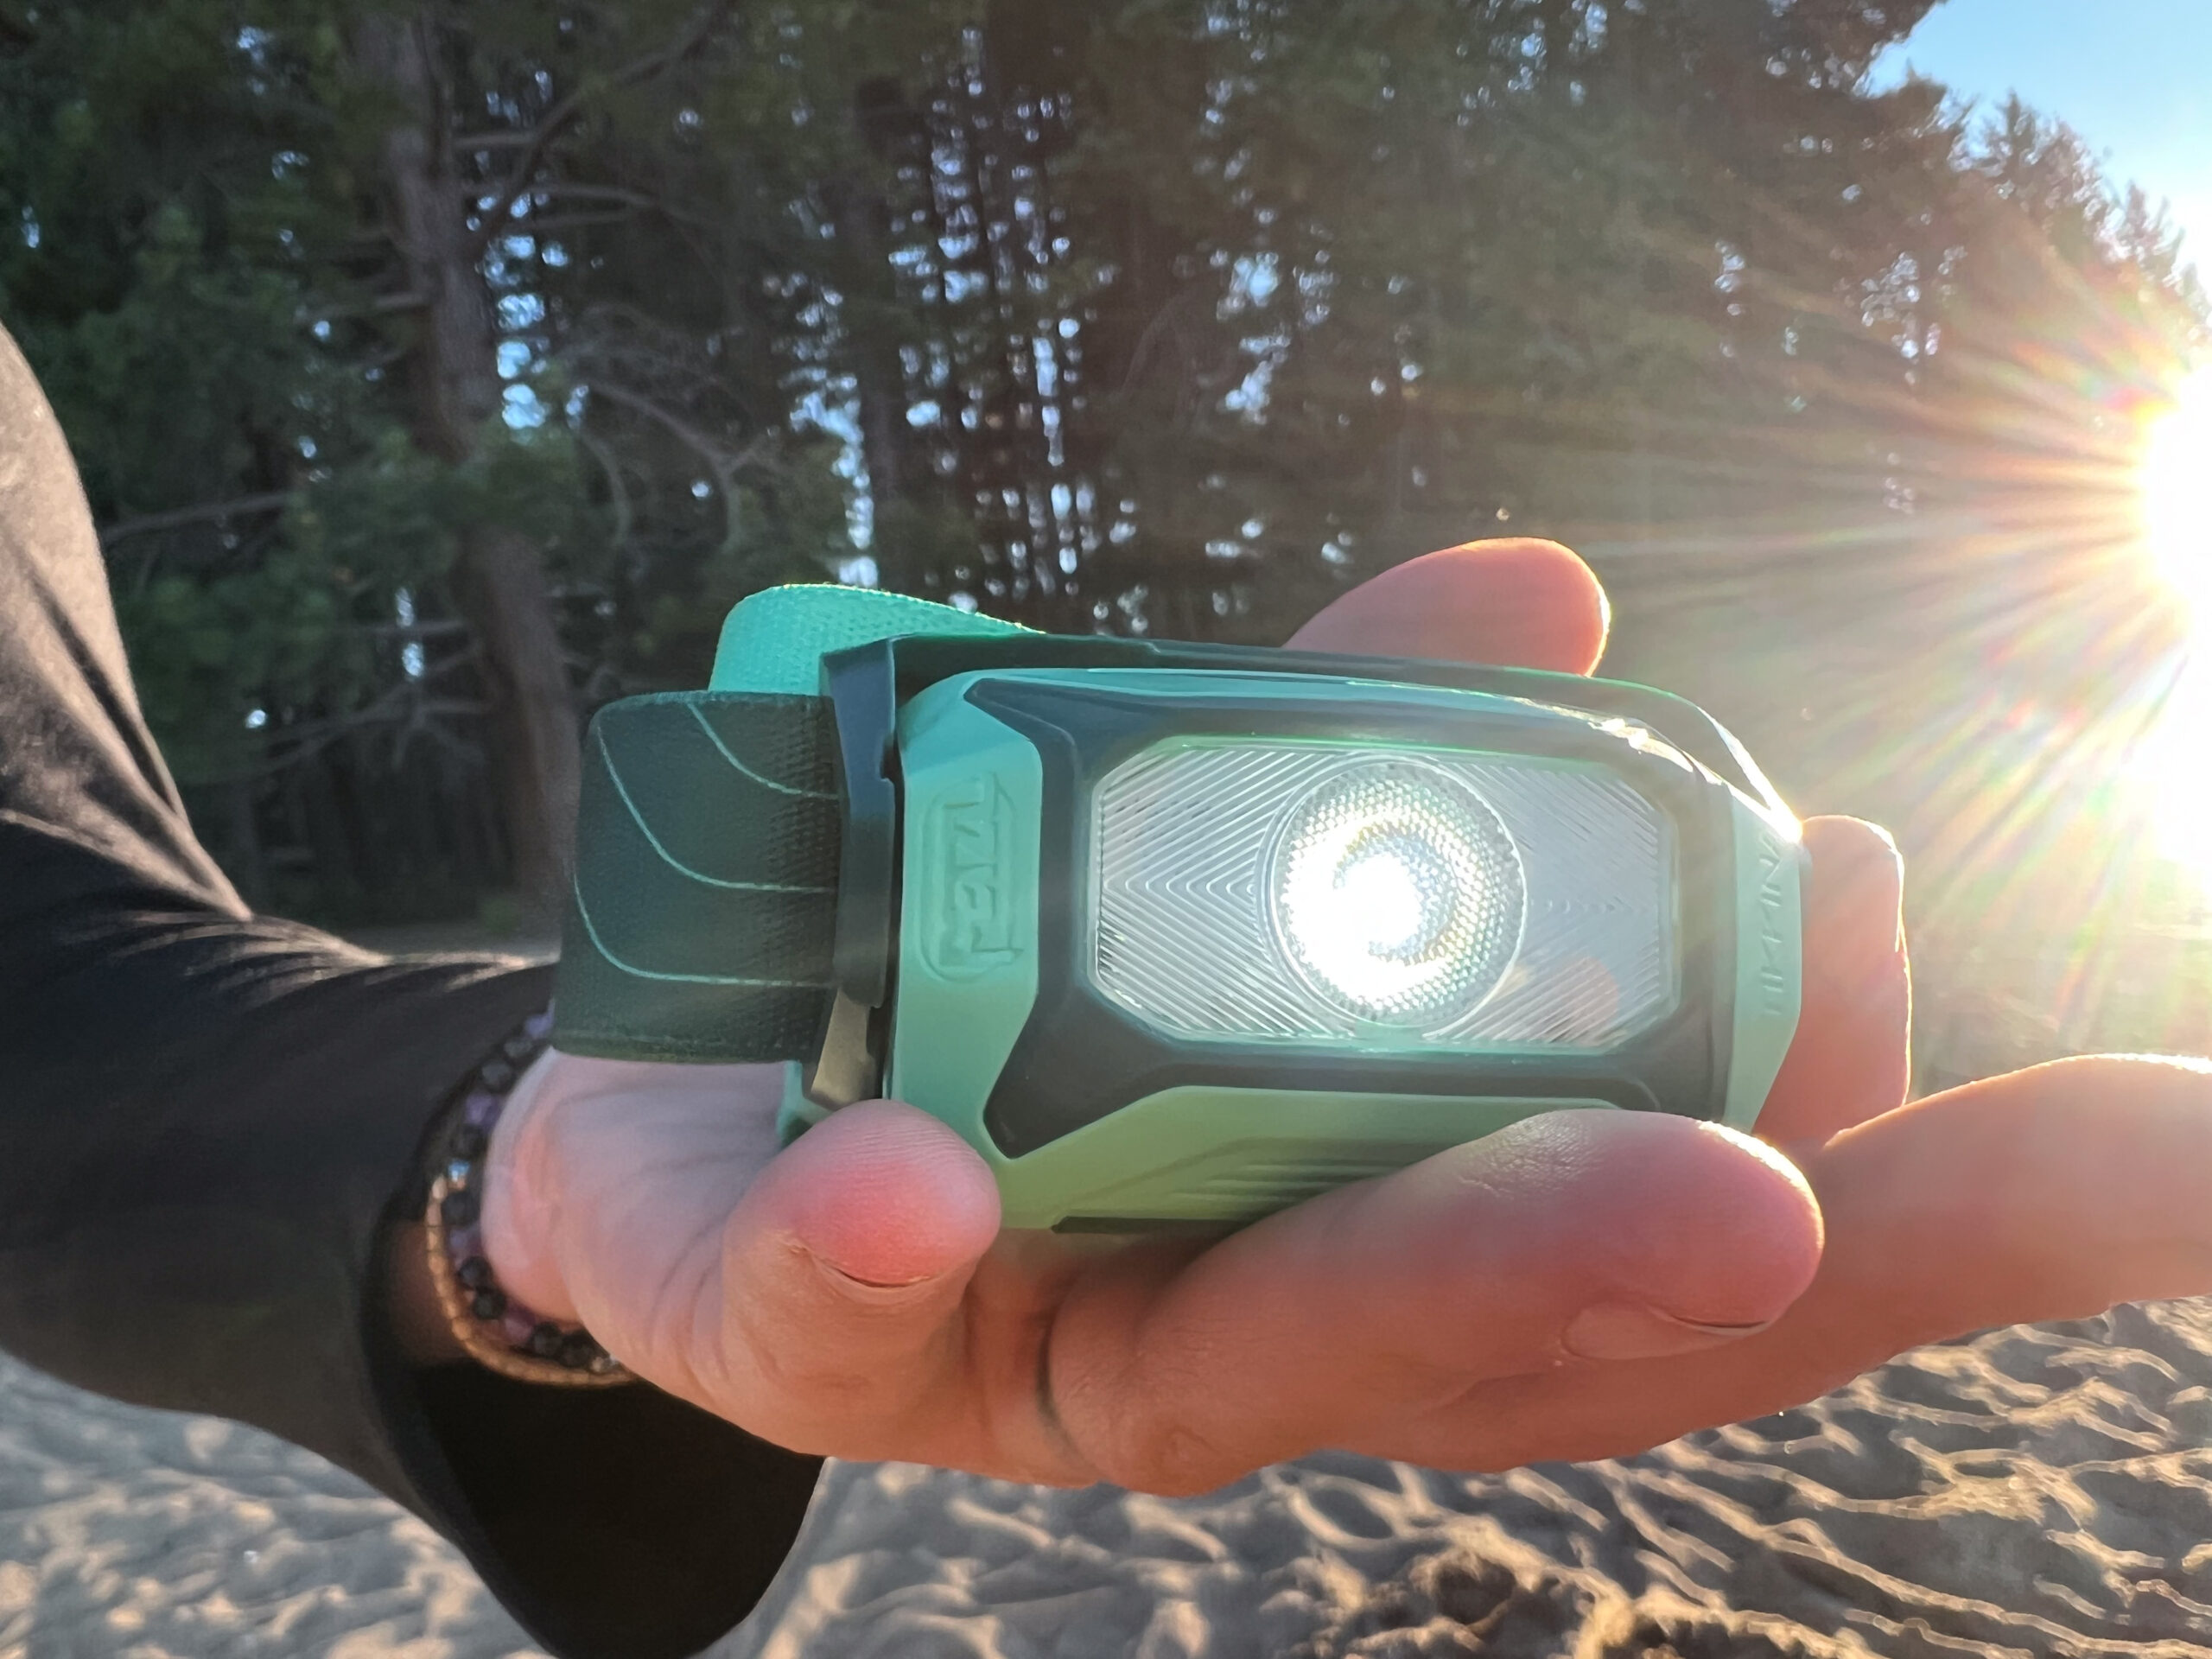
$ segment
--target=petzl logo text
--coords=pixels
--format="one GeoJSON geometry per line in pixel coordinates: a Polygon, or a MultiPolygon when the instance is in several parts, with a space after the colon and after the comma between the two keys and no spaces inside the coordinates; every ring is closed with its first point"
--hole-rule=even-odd
{"type": "Polygon", "coordinates": [[[927,965],[942,976],[958,979],[982,976],[1020,958],[1022,949],[1018,923],[1022,903],[1014,866],[1014,815],[1012,802],[990,778],[968,782],[935,804],[931,816],[927,866],[932,889],[922,950],[927,965]]]}
{"type": "Polygon", "coordinates": [[[1759,855],[1762,880],[1758,895],[1760,955],[1757,970],[1757,981],[1766,1014],[1783,1016],[1789,1012],[1794,975],[1784,922],[1788,899],[1783,878],[1784,851],[1772,843],[1763,842],[1759,855]]]}

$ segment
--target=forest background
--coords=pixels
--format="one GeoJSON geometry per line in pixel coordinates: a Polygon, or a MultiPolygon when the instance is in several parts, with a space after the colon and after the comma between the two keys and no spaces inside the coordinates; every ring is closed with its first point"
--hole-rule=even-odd
{"type": "Polygon", "coordinates": [[[1802,811],[1851,810],[1891,824],[1910,859],[1927,1080],[2086,1046],[2212,1047],[2212,954],[2199,886],[2144,843],[2118,776],[2179,670],[2183,622],[2128,535],[2140,421],[2204,351],[2212,310],[2161,213],[2107,181],[2076,137],[2019,104],[1970,111],[1923,79],[1878,92],[1868,71],[1932,0],[635,0],[387,5],[328,0],[0,1],[0,310],[53,398],[82,467],[144,703],[205,840],[253,903],[345,928],[460,918],[525,930],[556,892],[582,715],[617,695],[702,683],[721,615],[747,592],[791,579],[873,582],[1049,628],[1273,643],[1342,588],[1408,556],[1488,533],[1554,536],[1592,560],[1617,603],[1612,672],[1695,696],[1739,732],[1802,811]]]}

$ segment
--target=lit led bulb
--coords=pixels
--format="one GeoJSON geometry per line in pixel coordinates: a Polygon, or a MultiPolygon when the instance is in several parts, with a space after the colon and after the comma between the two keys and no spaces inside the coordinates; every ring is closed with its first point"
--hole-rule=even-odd
{"type": "Polygon", "coordinates": [[[1434,1032],[1471,1012],[1494,990],[1519,949],[1526,912],[1526,885],[1511,837],[1492,808],[1458,780],[1416,760],[1390,760],[1348,766],[1313,787],[1286,814],[1271,859],[1270,908],[1276,938],[1308,988],[1340,1008],[1364,1020],[1434,1032]]]}

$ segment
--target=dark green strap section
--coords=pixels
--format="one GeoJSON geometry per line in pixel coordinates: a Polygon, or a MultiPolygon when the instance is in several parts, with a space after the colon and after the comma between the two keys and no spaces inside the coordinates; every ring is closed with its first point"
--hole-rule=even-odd
{"type": "Polygon", "coordinates": [[[586,737],[574,881],[556,983],[555,1045],[568,1052],[612,1058],[712,1062],[810,1059],[830,1004],[841,817],[830,707],[821,697],[702,691],[625,700],[601,709],[586,737]]]}

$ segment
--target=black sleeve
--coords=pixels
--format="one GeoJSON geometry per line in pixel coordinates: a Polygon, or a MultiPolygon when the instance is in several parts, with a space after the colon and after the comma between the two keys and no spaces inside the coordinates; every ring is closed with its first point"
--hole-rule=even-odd
{"type": "Polygon", "coordinates": [[[416,1370],[397,1351],[378,1274],[384,1234],[403,1214],[425,1128],[459,1078],[550,994],[550,971],[494,959],[383,959],[295,924],[252,916],[197,843],[137,707],[89,516],[60,430],[14,344],[0,334],[0,1345],[60,1377],[125,1401],[238,1418],[317,1451],[416,1511],[455,1542],[533,1636],[558,1655],[653,1659],[696,1652],[742,1619],[779,1567],[806,1509],[818,1467],[645,1386],[582,1392],[518,1385],[465,1363],[416,1370]]]}

